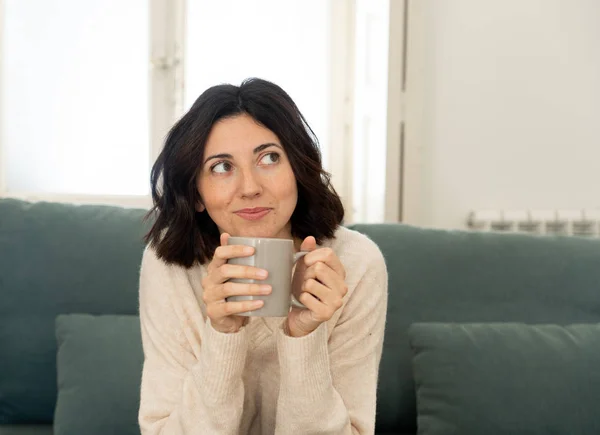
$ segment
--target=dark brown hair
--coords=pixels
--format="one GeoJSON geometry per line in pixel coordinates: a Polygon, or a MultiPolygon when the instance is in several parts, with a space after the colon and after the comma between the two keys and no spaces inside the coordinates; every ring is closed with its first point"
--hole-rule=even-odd
{"type": "Polygon", "coordinates": [[[219,230],[206,211],[197,213],[195,206],[201,200],[196,187],[196,178],[200,168],[207,139],[214,124],[223,119],[243,114],[247,114],[274,133],[280,140],[288,156],[297,183],[298,201],[291,218],[291,230],[294,237],[301,239],[313,235],[319,244],[324,238],[332,238],[344,215],[342,203],[330,182],[330,175],[323,170],[320,150],[316,136],[288,94],[277,85],[262,79],[251,78],[246,80],[239,86],[225,84],[212,87],[201,94],[190,109],[171,129],[167,136],[164,147],[153,166],[151,173],[151,190],[154,204],[146,218],[154,218],[153,225],[144,238],[164,261],[190,267],[196,262],[203,264],[211,259],[220,242],[219,230]]]}

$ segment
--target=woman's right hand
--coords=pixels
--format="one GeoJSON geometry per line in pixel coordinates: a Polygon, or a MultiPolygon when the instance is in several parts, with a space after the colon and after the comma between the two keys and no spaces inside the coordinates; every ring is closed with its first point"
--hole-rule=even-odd
{"type": "Polygon", "coordinates": [[[221,245],[215,251],[213,258],[207,267],[207,274],[202,278],[203,300],[206,306],[207,315],[210,319],[212,327],[216,330],[223,333],[234,333],[247,323],[248,317],[237,315],[244,312],[253,311],[262,307],[264,303],[262,300],[234,301],[229,302],[225,299],[232,296],[268,295],[271,291],[271,286],[262,284],[255,284],[235,283],[228,280],[233,278],[263,280],[267,277],[267,271],[249,266],[227,264],[228,259],[239,257],[247,257],[254,254],[254,247],[235,245],[226,245],[230,234],[222,233],[220,239],[221,245]]]}

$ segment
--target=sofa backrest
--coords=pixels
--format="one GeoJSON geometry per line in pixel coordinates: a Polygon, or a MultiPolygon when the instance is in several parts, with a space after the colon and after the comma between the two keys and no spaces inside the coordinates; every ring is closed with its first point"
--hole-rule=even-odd
{"type": "MultiPolygon", "coordinates": [[[[411,370],[411,356],[407,338],[407,328],[413,322],[438,321],[472,322],[501,321],[565,324],[600,321],[600,241],[574,238],[559,238],[424,229],[392,224],[350,226],[367,235],[379,245],[386,259],[389,275],[388,313],[378,395],[377,431],[392,433],[416,433],[415,394],[411,370]]],[[[0,423],[23,422],[52,422],[56,397],[56,346],[54,323],[57,314],[80,313],[103,314],[137,314],[139,269],[143,248],[142,238],[147,228],[141,221],[146,211],[103,206],[78,206],[49,203],[34,203],[5,199],[0,201],[0,423]]]]}
{"type": "Polygon", "coordinates": [[[377,419],[377,431],[416,433],[416,403],[407,333],[408,326],[414,322],[499,322],[548,323],[563,324],[600,322],[600,240],[569,237],[547,237],[516,234],[481,233],[421,229],[402,225],[353,225],[353,229],[364,233],[377,243],[385,256],[389,275],[389,298],[385,340],[379,380],[377,419]]]}
{"type": "Polygon", "coordinates": [[[138,310],[138,291],[139,269],[144,244],[142,239],[145,229],[142,219],[146,211],[103,206],[79,206],[49,203],[31,203],[3,198],[0,202],[0,423],[52,422],[57,392],[55,322],[56,315],[64,313],[121,314],[136,314],[138,310]]]}

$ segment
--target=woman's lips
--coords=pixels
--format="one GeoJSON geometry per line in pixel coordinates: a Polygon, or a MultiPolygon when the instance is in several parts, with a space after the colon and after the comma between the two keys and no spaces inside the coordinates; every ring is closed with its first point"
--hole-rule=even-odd
{"type": "Polygon", "coordinates": [[[235,214],[241,217],[246,220],[253,221],[259,220],[268,214],[272,209],[268,208],[254,208],[252,209],[243,209],[235,212],[235,214]]]}

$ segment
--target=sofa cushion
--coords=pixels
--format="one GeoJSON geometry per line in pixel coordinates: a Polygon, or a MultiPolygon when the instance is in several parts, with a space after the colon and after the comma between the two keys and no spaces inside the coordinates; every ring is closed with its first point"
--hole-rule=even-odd
{"type": "Polygon", "coordinates": [[[3,198],[0,202],[0,423],[52,422],[56,398],[56,344],[54,332],[54,322],[57,314],[70,312],[132,314],[137,313],[139,267],[144,246],[142,238],[146,228],[142,225],[143,210],[101,206],[79,206],[51,203],[31,203],[3,198]]]}
{"type": "Polygon", "coordinates": [[[58,379],[58,394],[54,422],[54,435],[76,435],[80,434],[99,435],[110,434],[131,435],[140,433],[137,418],[139,406],[140,384],[143,362],[139,316],[111,315],[94,316],[82,314],[59,315],[56,320],[56,333],[58,345],[57,363],[58,379]]]}
{"type": "Polygon", "coordinates": [[[512,323],[480,324],[423,323],[413,325],[409,331],[410,343],[414,353],[413,366],[416,385],[419,435],[472,434],[514,434],[545,435],[550,433],[591,435],[600,433],[600,415],[598,411],[600,388],[600,324],[574,325],[563,327],[555,325],[528,325],[512,323]]]}
{"type": "Polygon", "coordinates": [[[388,310],[383,353],[380,369],[377,410],[377,430],[383,432],[416,432],[416,409],[415,392],[411,366],[412,357],[407,335],[409,325],[416,322],[508,322],[570,324],[600,322],[600,240],[571,237],[540,237],[518,234],[481,233],[424,229],[403,225],[383,224],[349,226],[364,233],[377,243],[385,256],[389,275],[389,289],[388,310]]]}

